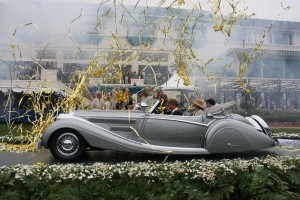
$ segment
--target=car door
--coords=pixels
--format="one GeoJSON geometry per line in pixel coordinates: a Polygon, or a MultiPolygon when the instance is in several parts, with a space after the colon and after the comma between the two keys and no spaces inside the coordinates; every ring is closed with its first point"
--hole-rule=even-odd
{"type": "Polygon", "coordinates": [[[153,145],[157,145],[177,147],[187,147],[194,148],[203,147],[204,141],[203,143],[204,138],[203,127],[206,124],[201,123],[201,116],[186,116],[166,115],[162,115],[150,114],[148,117],[144,118],[143,125],[143,135],[147,141],[149,143],[153,145]]]}

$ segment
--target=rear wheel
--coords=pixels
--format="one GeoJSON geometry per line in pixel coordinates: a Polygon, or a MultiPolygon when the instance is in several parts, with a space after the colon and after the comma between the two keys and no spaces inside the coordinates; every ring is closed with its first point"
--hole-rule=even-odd
{"type": "Polygon", "coordinates": [[[78,160],[83,157],[84,154],[87,147],[87,143],[86,142],[81,135],[76,132],[72,130],[61,130],[55,134],[50,141],[49,147],[51,152],[55,158],[56,157],[59,160],[67,162],[71,161],[75,161],[78,160]]]}

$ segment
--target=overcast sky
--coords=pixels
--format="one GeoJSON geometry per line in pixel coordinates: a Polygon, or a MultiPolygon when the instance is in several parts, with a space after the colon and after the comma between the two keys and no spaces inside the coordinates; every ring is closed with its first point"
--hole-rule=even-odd
{"type": "Polygon", "coordinates": [[[257,18],[270,19],[276,19],[284,21],[300,21],[300,17],[299,6],[300,1],[298,0],[245,0],[246,3],[251,11],[257,13],[257,18]],[[290,9],[287,11],[284,10],[283,7],[288,7],[286,6],[290,6],[290,9]]]}
{"type": "MultiPolygon", "coordinates": [[[[300,21],[300,15],[299,6],[300,0],[234,0],[235,2],[239,2],[239,8],[242,9],[249,7],[248,14],[253,12],[257,14],[255,18],[268,19],[272,20],[275,19],[285,21],[300,21]],[[286,6],[290,6],[290,10],[286,11],[282,8],[288,7],[286,6]]],[[[163,0],[139,0],[141,1],[135,0],[117,0],[117,2],[123,2],[125,4],[135,5],[138,1],[140,5],[146,5],[146,1],[149,6],[156,6],[163,0]]],[[[206,2],[213,2],[213,0],[185,0],[185,7],[190,7],[200,2],[203,7],[203,9],[207,8],[207,9],[212,10],[210,8],[212,4],[206,2]]],[[[164,5],[168,5],[175,0],[166,0],[164,5]]],[[[230,0],[223,0],[221,1],[228,5],[226,2],[230,0]]],[[[87,0],[91,1],[102,2],[96,0],[87,0]]],[[[109,0],[112,2],[114,0],[109,0]]],[[[226,7],[223,9],[226,10],[226,7]]],[[[82,0],[85,2],[86,0],[82,0]]]]}
{"type": "MultiPolygon", "coordinates": [[[[247,6],[249,7],[247,13],[251,13],[253,12],[257,14],[255,18],[274,20],[275,19],[285,21],[296,21],[300,22],[300,15],[299,6],[300,0],[233,0],[235,2],[239,2],[238,8],[243,9],[247,6]],[[282,8],[288,6],[291,8],[287,11],[282,8]]],[[[103,1],[104,2],[123,2],[123,4],[132,5],[136,5],[138,1],[138,5],[158,6],[161,1],[165,2],[164,7],[175,1],[173,0],[36,0],[39,1],[55,1],[59,3],[63,1],[74,2],[80,3],[83,2],[93,2],[98,4],[103,1]]],[[[185,5],[182,7],[189,8],[196,4],[201,3],[203,9],[210,10],[212,3],[206,3],[208,2],[212,2],[215,0],[185,0],[185,5]]],[[[0,2],[18,1],[20,0],[0,0],[0,2]]],[[[225,4],[229,5],[227,2],[232,0],[220,0],[225,4]]],[[[223,7],[223,12],[227,9],[223,7]]],[[[21,0],[24,1],[32,1],[30,0],[21,0]]]]}
{"type": "MultiPolygon", "coordinates": [[[[242,9],[246,8],[247,6],[249,7],[248,12],[251,13],[253,12],[257,14],[256,18],[271,19],[271,20],[276,19],[286,21],[300,21],[300,15],[299,6],[300,0],[239,0],[241,1],[235,0],[235,2],[239,2],[239,8],[242,9]],[[287,11],[286,11],[282,8],[289,6],[291,8],[287,11]]],[[[198,3],[196,2],[201,2],[201,4],[205,7],[210,8],[212,4],[210,3],[205,3],[208,2],[213,2],[213,0],[185,0],[186,4],[187,5],[184,6],[189,7],[198,3]]],[[[148,0],[148,5],[158,5],[158,3],[162,0],[148,0]]],[[[124,3],[129,4],[133,4],[137,2],[136,0],[123,0],[124,3]]],[[[145,0],[140,0],[139,4],[144,3],[147,1],[145,0]]],[[[222,0],[226,5],[228,0],[222,0]]],[[[168,0],[165,2],[172,2],[175,0],[168,0]]],[[[226,11],[226,7],[222,7],[225,9],[226,11]]]]}

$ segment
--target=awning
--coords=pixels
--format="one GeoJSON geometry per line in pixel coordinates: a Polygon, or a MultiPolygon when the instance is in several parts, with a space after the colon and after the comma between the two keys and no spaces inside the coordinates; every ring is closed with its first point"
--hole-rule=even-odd
{"type": "Polygon", "coordinates": [[[49,88],[33,87],[28,88],[14,87],[10,87],[0,86],[0,92],[1,90],[4,94],[5,93],[9,92],[10,88],[13,92],[21,93],[22,92],[25,94],[38,93],[43,92],[48,93],[52,93],[54,92],[59,94],[64,95],[65,93],[59,89],[55,88],[49,88]]]}
{"type": "MultiPolygon", "coordinates": [[[[251,90],[251,92],[291,92],[300,91],[300,80],[298,79],[286,79],[280,78],[282,79],[274,78],[243,78],[242,81],[245,85],[245,86],[251,90]]],[[[207,85],[208,88],[214,89],[216,88],[222,91],[226,91],[239,92],[243,91],[243,89],[239,84],[236,77],[219,77],[214,81],[208,82],[207,85]]]]}

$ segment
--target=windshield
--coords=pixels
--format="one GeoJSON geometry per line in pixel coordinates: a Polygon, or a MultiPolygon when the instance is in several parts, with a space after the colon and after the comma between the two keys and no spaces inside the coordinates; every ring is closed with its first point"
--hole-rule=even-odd
{"type": "Polygon", "coordinates": [[[153,112],[159,104],[160,103],[159,99],[158,102],[157,100],[149,110],[149,113],[153,113],[153,112]]]}

